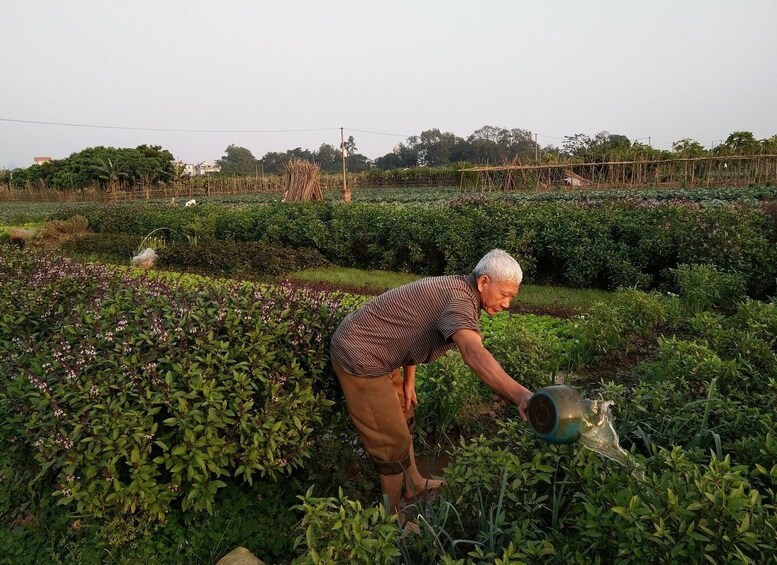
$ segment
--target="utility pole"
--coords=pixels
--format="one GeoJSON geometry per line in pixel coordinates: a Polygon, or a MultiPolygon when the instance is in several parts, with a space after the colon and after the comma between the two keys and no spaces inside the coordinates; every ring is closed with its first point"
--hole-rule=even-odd
{"type": "Polygon", "coordinates": [[[346,149],[344,141],[344,136],[343,127],[341,127],[341,145],[342,159],[343,181],[343,196],[346,203],[351,203],[351,196],[350,191],[347,185],[346,166],[346,149]]]}
{"type": "Polygon", "coordinates": [[[535,162],[539,164],[539,150],[538,139],[538,135],[536,132],[534,136],[535,138],[535,162]]]}

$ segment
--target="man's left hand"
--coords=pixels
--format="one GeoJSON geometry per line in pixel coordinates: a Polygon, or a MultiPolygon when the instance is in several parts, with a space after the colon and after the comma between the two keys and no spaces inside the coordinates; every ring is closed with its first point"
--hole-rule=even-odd
{"type": "Polygon", "coordinates": [[[415,388],[415,366],[405,366],[403,369],[403,378],[404,410],[409,410],[416,407],[418,403],[415,388]]]}

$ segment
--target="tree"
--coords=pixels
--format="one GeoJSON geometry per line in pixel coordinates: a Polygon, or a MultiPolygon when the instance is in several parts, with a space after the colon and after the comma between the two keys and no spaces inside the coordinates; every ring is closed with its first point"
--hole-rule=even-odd
{"type": "Polygon", "coordinates": [[[341,149],[345,149],[346,156],[352,156],[356,153],[357,149],[353,136],[349,136],[343,143],[341,149]]]}
{"type": "Polygon", "coordinates": [[[581,133],[570,136],[565,136],[562,145],[563,152],[568,156],[573,157],[582,157],[590,153],[592,147],[593,147],[594,142],[588,135],[581,133]]]}
{"type": "Polygon", "coordinates": [[[106,186],[109,192],[115,191],[118,187],[121,180],[125,179],[128,175],[124,168],[123,164],[114,159],[108,158],[97,158],[93,165],[93,169],[97,177],[101,181],[101,185],[106,186]]]}
{"type": "Polygon", "coordinates": [[[418,136],[410,136],[407,144],[399,143],[390,153],[376,159],[374,164],[383,170],[418,167],[421,163],[421,157],[419,153],[418,136]]]}
{"type": "Polygon", "coordinates": [[[299,159],[309,161],[316,161],[316,154],[308,150],[304,150],[299,147],[289,150],[284,153],[274,152],[268,152],[260,161],[263,167],[264,172],[276,174],[284,174],[284,165],[292,159],[299,159]]]}
{"type": "Polygon", "coordinates": [[[731,155],[737,155],[756,154],[760,153],[761,147],[759,143],[754,137],[752,132],[744,131],[735,131],[728,136],[724,143],[716,148],[716,152],[720,152],[731,155]]]}
{"type": "Polygon", "coordinates": [[[507,148],[509,144],[509,132],[505,129],[486,125],[472,133],[467,139],[461,156],[463,160],[483,164],[487,163],[492,164],[496,164],[509,159],[507,148]]]}
{"type": "Polygon", "coordinates": [[[762,140],[760,143],[764,154],[777,154],[777,134],[770,137],[762,140]]]}
{"type": "Polygon", "coordinates": [[[371,168],[372,164],[370,160],[365,156],[361,154],[357,153],[348,158],[347,167],[349,171],[354,173],[361,172],[365,171],[371,168]]]}
{"type": "Polygon", "coordinates": [[[313,153],[313,160],[319,167],[322,172],[337,172],[342,170],[342,152],[330,144],[322,143],[318,150],[313,153]]]}
{"type": "Polygon", "coordinates": [[[532,133],[527,130],[518,128],[514,128],[508,131],[507,141],[510,159],[520,158],[527,159],[533,159],[537,153],[538,145],[534,139],[532,133]]]}
{"type": "Polygon", "coordinates": [[[698,157],[706,154],[706,149],[696,140],[689,138],[685,138],[672,143],[672,150],[680,156],[682,157],[689,158],[698,157]]]}
{"type": "Polygon", "coordinates": [[[251,151],[243,147],[231,144],[225,149],[225,154],[221,159],[217,160],[222,172],[228,174],[238,174],[251,175],[255,174],[260,163],[253,155],[251,151]]]}
{"type": "Polygon", "coordinates": [[[433,167],[445,166],[457,160],[453,155],[454,150],[459,140],[452,132],[442,132],[437,128],[429,130],[423,131],[417,139],[418,152],[420,164],[433,167]]]}

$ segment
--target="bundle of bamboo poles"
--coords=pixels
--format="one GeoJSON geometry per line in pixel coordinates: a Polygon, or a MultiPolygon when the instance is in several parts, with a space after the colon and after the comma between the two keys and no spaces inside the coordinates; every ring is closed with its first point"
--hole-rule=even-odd
{"type": "Polygon", "coordinates": [[[284,165],[285,175],[285,189],[283,201],[320,201],[324,199],[320,185],[319,176],[320,171],[318,166],[313,163],[299,159],[292,159],[284,165]]]}

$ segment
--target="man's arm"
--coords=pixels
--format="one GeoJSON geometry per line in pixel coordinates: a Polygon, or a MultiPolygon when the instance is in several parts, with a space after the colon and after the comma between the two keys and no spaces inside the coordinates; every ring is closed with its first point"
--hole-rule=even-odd
{"type": "Polygon", "coordinates": [[[523,420],[527,420],[526,411],[527,403],[532,394],[530,390],[517,382],[505,372],[493,356],[482,344],[482,339],[478,333],[472,330],[463,329],[454,333],[452,337],[458,348],[464,361],[485,384],[518,406],[520,415],[523,420]]]}

